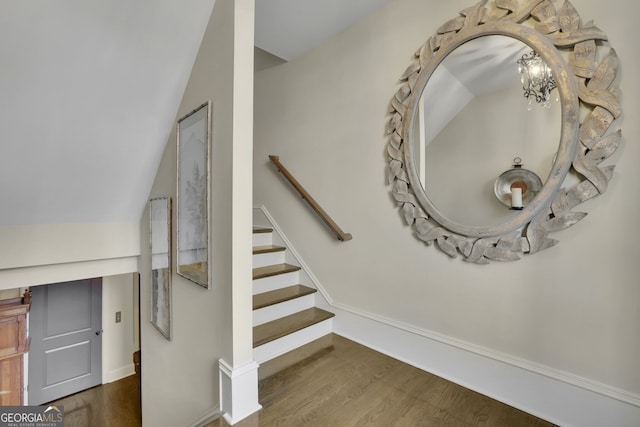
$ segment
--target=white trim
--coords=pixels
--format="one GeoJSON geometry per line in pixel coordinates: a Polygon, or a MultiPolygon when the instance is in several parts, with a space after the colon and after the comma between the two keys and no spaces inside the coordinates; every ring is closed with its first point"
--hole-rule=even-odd
{"type": "Polygon", "coordinates": [[[635,427],[640,425],[640,409],[632,394],[618,390],[614,393],[609,393],[613,388],[588,380],[578,383],[580,377],[495,352],[425,331],[367,313],[357,313],[355,309],[344,306],[340,307],[333,305],[332,309],[336,315],[334,319],[334,332],[340,335],[414,366],[558,425],[566,426],[597,427],[604,425],[615,425],[619,427],[635,427]]]}
{"type": "Polygon", "coordinates": [[[9,289],[70,281],[98,277],[111,276],[130,273],[135,273],[139,271],[138,262],[138,256],[132,256],[130,257],[115,258],[44,265],[15,268],[0,270],[0,289],[9,289]]]}
{"type": "Polygon", "coordinates": [[[135,374],[135,364],[132,363],[130,364],[104,373],[103,378],[103,384],[111,383],[135,374]]]}
{"type": "Polygon", "coordinates": [[[222,416],[219,406],[216,406],[208,410],[204,413],[197,419],[187,426],[189,427],[202,427],[218,419],[222,416]]]}
{"type": "Polygon", "coordinates": [[[609,425],[613,422],[618,426],[640,426],[640,395],[636,394],[567,372],[510,355],[358,309],[347,305],[334,302],[264,206],[255,208],[260,210],[311,281],[336,315],[333,322],[334,332],[402,361],[557,424],[565,426],[592,426],[609,425]]]}
{"type": "Polygon", "coordinates": [[[369,319],[375,322],[383,324],[426,338],[482,356],[545,376],[613,399],[636,406],[640,408],[640,395],[636,394],[563,371],[497,351],[471,343],[460,340],[434,332],[370,313],[342,304],[332,304],[333,307],[355,315],[369,319]]]}
{"type": "MultiPolygon", "coordinates": [[[[28,388],[29,380],[29,372],[28,368],[29,364],[29,354],[28,352],[24,354],[23,361],[23,382],[22,386],[23,394],[23,401],[25,406],[29,404],[29,392],[28,388]]],[[[27,323],[29,318],[29,316],[27,313],[27,323]]],[[[27,332],[28,330],[28,323],[27,325],[27,332]]]]}
{"type": "Polygon", "coordinates": [[[222,359],[219,359],[219,374],[220,382],[219,386],[220,398],[220,409],[223,414],[223,418],[231,425],[240,421],[260,410],[262,407],[258,402],[258,363],[252,361],[234,368],[228,363],[222,359]]]}

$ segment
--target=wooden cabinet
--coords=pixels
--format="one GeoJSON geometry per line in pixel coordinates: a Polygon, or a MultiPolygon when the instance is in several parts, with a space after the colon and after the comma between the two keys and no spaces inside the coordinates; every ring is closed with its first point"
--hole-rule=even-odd
{"type": "Polygon", "coordinates": [[[23,399],[24,365],[23,356],[29,349],[29,340],[27,336],[27,315],[31,304],[23,298],[0,301],[0,406],[20,406],[24,404],[23,399]]]}

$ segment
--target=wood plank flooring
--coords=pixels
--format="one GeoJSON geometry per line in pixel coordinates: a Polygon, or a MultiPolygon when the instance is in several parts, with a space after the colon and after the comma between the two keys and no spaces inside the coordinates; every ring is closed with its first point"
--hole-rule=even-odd
{"type": "Polygon", "coordinates": [[[108,384],[101,385],[61,399],[50,403],[54,405],[60,405],[64,407],[64,427],[141,427],[140,375],[136,374],[108,384]]]}
{"type": "MultiPolygon", "coordinates": [[[[331,335],[331,346],[296,364],[260,381],[259,398],[264,410],[236,424],[237,427],[293,426],[341,427],[362,426],[453,426],[540,427],[553,425],[509,406],[425,372],[336,335],[331,335]]],[[[219,419],[205,427],[229,426],[224,420],[219,419]]]]}
{"type": "MultiPolygon", "coordinates": [[[[322,427],[382,426],[413,427],[417,426],[452,427],[482,426],[489,427],[547,427],[553,425],[535,417],[386,356],[337,335],[330,335],[304,359],[290,366],[287,355],[264,364],[260,368],[260,374],[271,375],[259,382],[259,398],[264,410],[236,424],[237,427],[307,426],[322,427]]],[[[116,382],[96,387],[52,403],[65,406],[65,427],[141,427],[139,374],[116,382]]],[[[222,418],[202,427],[229,427],[222,418]]]]}

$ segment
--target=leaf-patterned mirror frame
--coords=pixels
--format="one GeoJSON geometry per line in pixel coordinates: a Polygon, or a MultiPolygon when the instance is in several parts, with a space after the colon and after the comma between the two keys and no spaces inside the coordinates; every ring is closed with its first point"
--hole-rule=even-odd
{"type": "Polygon", "coordinates": [[[604,45],[607,35],[591,23],[582,25],[576,9],[566,0],[559,10],[551,0],[483,0],[442,25],[413,56],[411,63],[400,79],[400,87],[391,100],[387,125],[389,180],[393,197],[398,204],[406,222],[411,226],[418,238],[429,245],[434,244],[451,257],[461,256],[466,261],[485,265],[492,261],[515,261],[525,254],[534,254],[559,242],[549,237],[550,233],[570,227],[584,218],[586,213],[572,211],[576,206],[606,191],[615,166],[598,167],[600,163],[613,154],[623,140],[621,130],[609,131],[622,112],[615,83],[619,63],[615,50],[604,45]],[[418,101],[434,70],[450,52],[465,42],[482,36],[498,34],[517,38],[535,49],[550,67],[557,82],[562,112],[562,127],[557,155],[551,172],[541,191],[525,208],[512,218],[496,226],[474,227],[453,222],[432,204],[420,182],[412,154],[413,125],[418,109],[418,101]],[[578,183],[569,188],[561,188],[569,171],[577,177],[578,183]]]}

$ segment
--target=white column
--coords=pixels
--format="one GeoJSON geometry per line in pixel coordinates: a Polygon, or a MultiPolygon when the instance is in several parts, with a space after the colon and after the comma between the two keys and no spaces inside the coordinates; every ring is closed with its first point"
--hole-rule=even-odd
{"type": "Polygon", "coordinates": [[[219,362],[220,382],[220,407],[226,421],[231,425],[262,409],[258,400],[258,365],[253,359],[252,330],[252,255],[253,175],[252,171],[253,157],[253,81],[254,21],[254,0],[234,0],[234,52],[233,107],[232,180],[232,217],[231,326],[231,348],[226,350],[219,362]]]}

